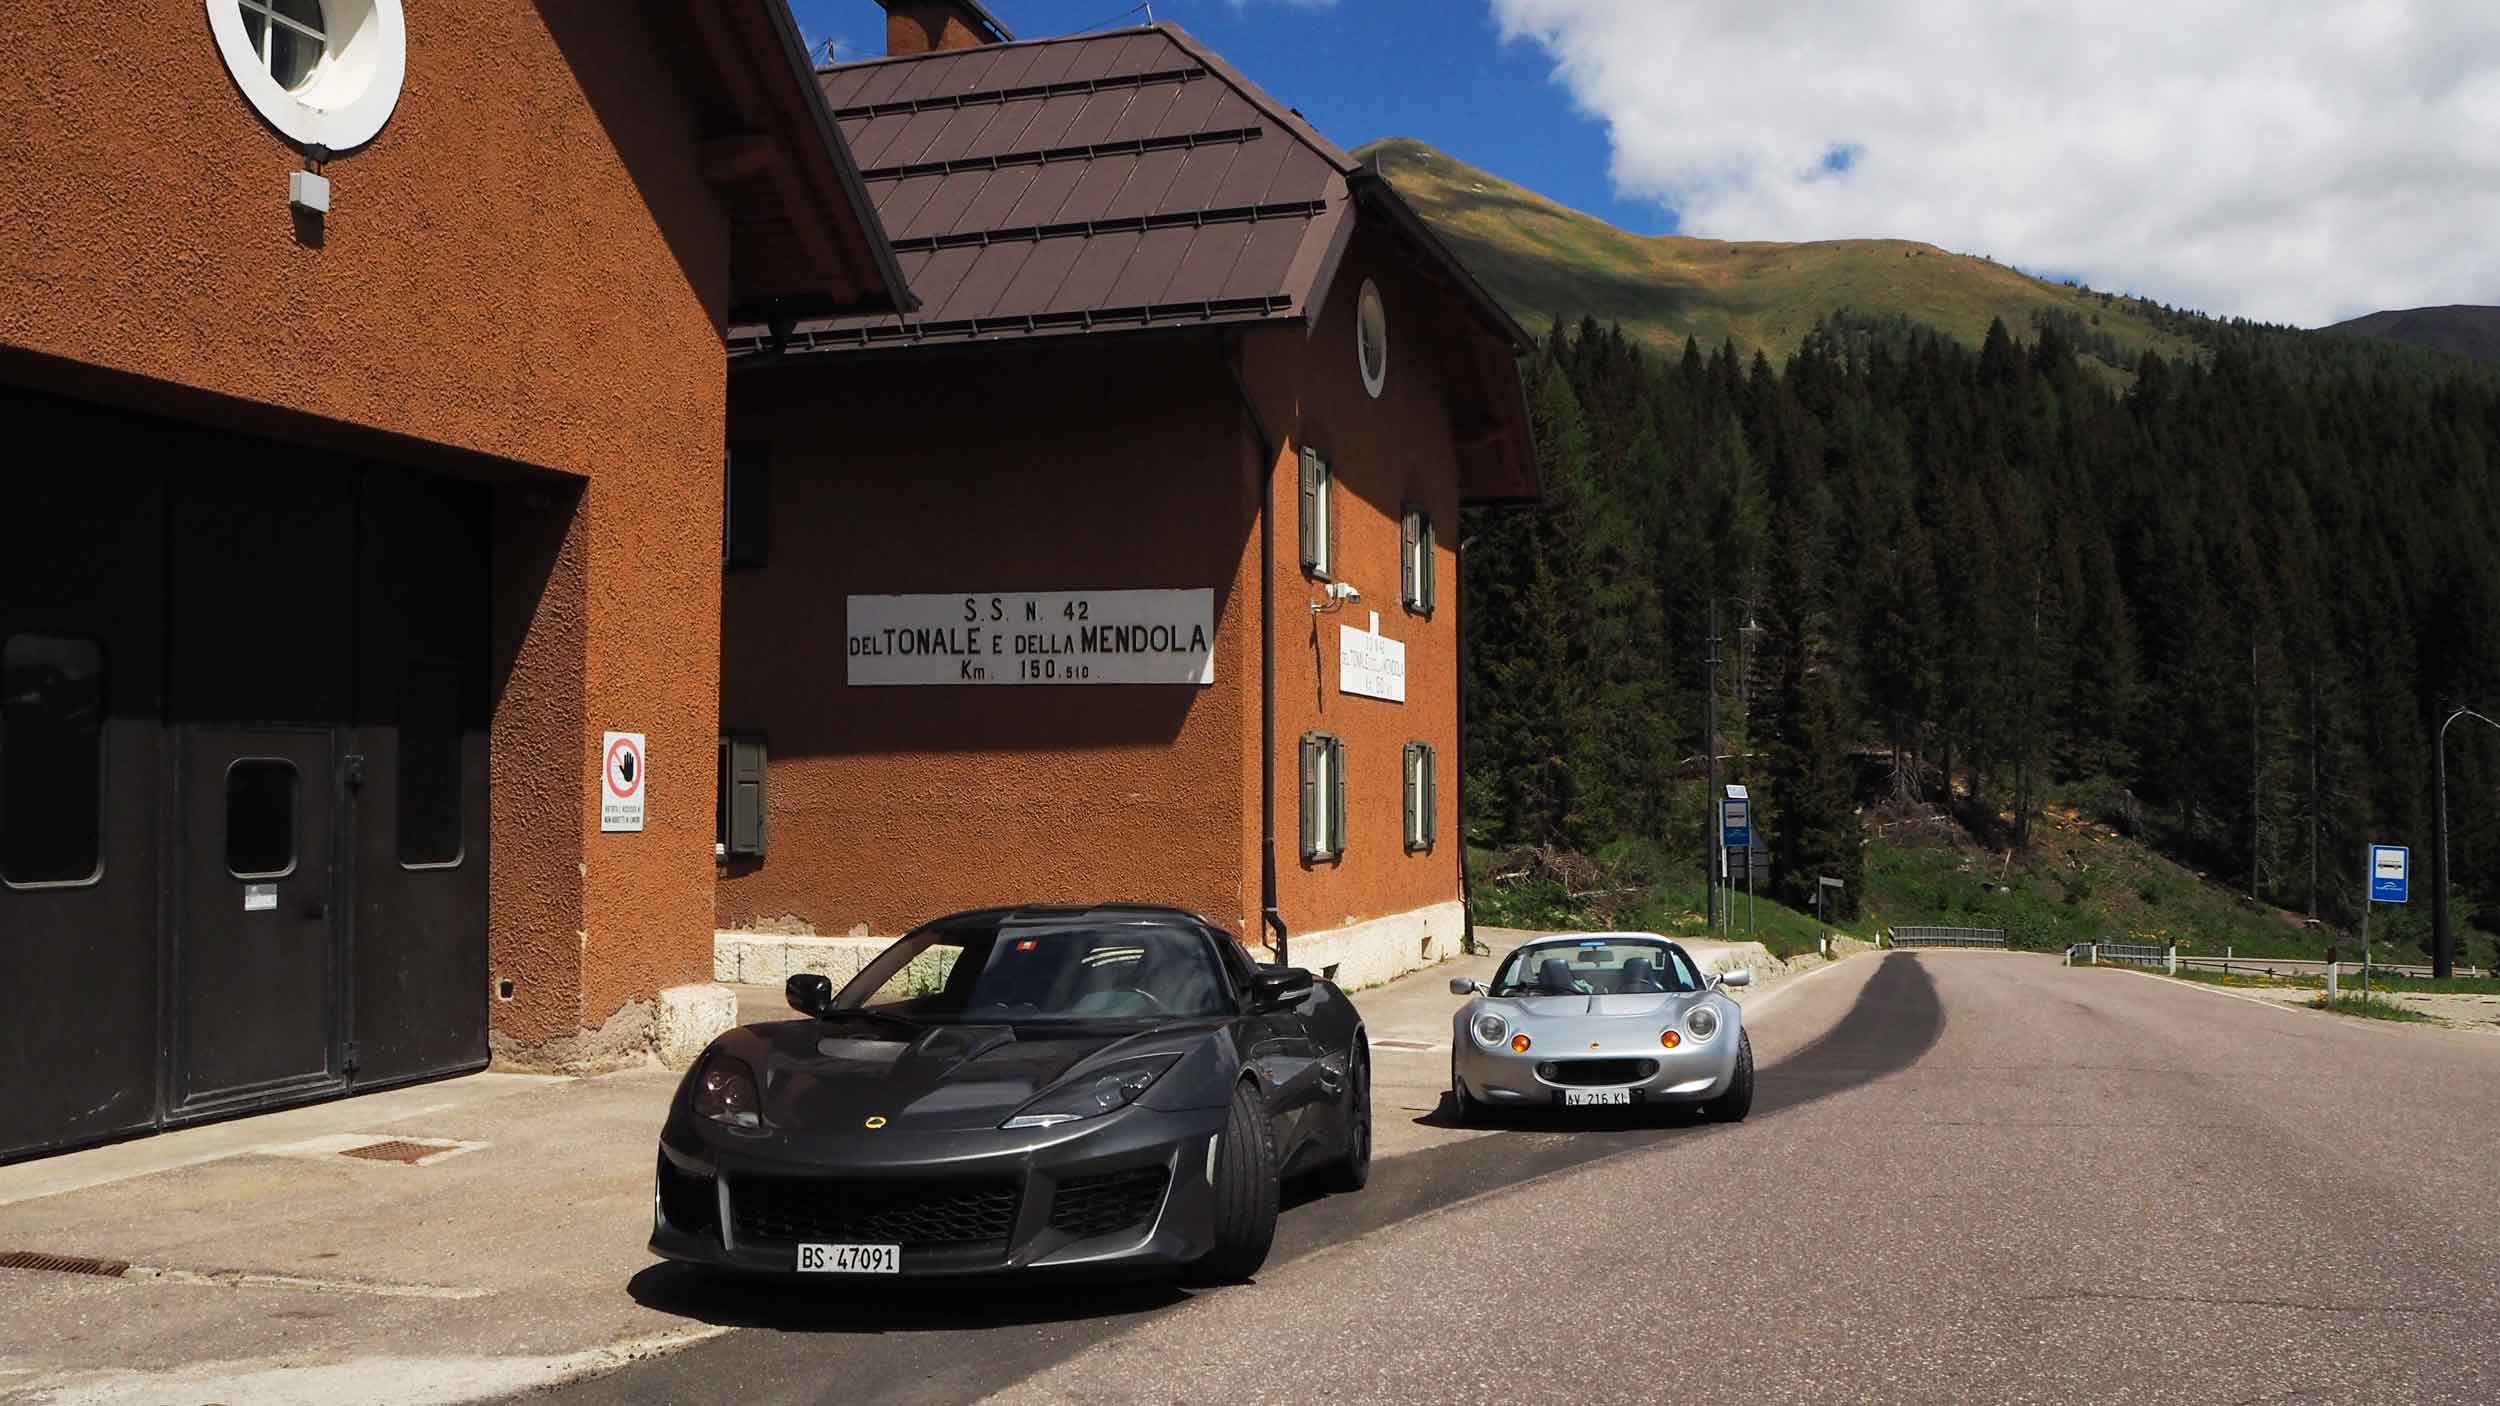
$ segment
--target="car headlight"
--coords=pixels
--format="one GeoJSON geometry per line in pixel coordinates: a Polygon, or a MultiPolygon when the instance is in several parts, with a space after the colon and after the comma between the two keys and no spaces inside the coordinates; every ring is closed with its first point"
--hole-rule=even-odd
{"type": "Polygon", "coordinates": [[[753,1072],[745,1062],[736,1057],[715,1053],[706,1058],[698,1074],[692,1101],[693,1111],[700,1116],[731,1126],[751,1129],[760,1128],[760,1098],[753,1072]]]}
{"type": "Polygon", "coordinates": [[[1082,1076],[1029,1102],[1000,1126],[1004,1129],[1042,1128],[1107,1114],[1133,1102],[1181,1058],[1176,1054],[1131,1061],[1092,1075],[1082,1076]]]}
{"type": "Polygon", "coordinates": [[[1478,1014],[1473,1020],[1472,1028],[1476,1038],[1486,1046],[1500,1046],[1509,1031],[1505,1018],[1496,1013],[1486,1012],[1478,1014]]]}
{"type": "Polygon", "coordinates": [[[1716,1034],[1720,1027],[1720,1018],[1714,1009],[1705,1004],[1698,1005],[1688,1012],[1685,1023],[1691,1038],[1697,1042],[1706,1042],[1716,1034]]]}

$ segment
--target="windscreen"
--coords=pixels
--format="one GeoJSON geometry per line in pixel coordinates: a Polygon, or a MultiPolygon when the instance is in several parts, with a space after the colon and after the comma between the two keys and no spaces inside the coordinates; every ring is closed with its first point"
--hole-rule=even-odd
{"type": "Polygon", "coordinates": [[[837,1010],[864,1009],[931,1023],[1013,1023],[1062,1020],[1146,1020],[1231,1014],[1234,1000],[1205,934],[1184,928],[1146,924],[928,928],[897,941],[843,988],[833,1004],[837,1010]]]}
{"type": "Polygon", "coordinates": [[[1600,939],[1536,944],[1516,949],[1498,970],[1491,993],[1496,996],[1673,993],[1703,990],[1700,977],[1682,950],[1660,940],[1600,939]]]}

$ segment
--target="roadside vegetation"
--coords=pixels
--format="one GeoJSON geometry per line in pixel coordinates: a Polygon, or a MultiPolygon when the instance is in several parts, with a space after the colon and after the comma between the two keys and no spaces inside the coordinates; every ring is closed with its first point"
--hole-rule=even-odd
{"type": "MultiPolygon", "coordinates": [[[[1470,849],[1469,860],[1476,922],[1485,925],[1547,931],[1649,931],[1680,938],[1711,938],[1724,935],[1707,924],[1702,885],[1670,877],[1687,868],[1654,846],[1626,842],[1611,846],[1597,856],[1530,846],[1501,850],[1470,849]]],[[[1817,951],[1823,933],[1872,941],[1872,933],[1863,923],[1819,925],[1812,912],[1796,910],[1760,894],[1750,907],[1740,889],[1735,901],[1732,939],[1761,941],[1772,954],[1784,959],[1817,951]]]]}
{"type": "Polygon", "coordinates": [[[2362,1018],[2415,1023],[2436,1023],[2433,1017],[2374,994],[2368,996],[2348,992],[2331,999],[2322,993],[2312,998],[2307,1004],[2312,1008],[2362,1018]]]}

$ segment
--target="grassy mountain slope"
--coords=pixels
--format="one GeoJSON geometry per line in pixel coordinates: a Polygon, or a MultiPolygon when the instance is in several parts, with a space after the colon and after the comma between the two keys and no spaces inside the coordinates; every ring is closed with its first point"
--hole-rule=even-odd
{"type": "Polygon", "coordinates": [[[2375,338],[2466,357],[2483,362],[2500,364],[2500,307],[2455,305],[2377,312],[2329,326],[2323,331],[2375,338]]]}
{"type": "Polygon", "coordinates": [[[2122,362],[2148,346],[2174,358],[2194,355],[2189,343],[2158,325],[2153,310],[2134,300],[2035,279],[1992,261],[1906,240],[1858,239],[1797,244],[1633,235],[1406,138],[1390,138],[1361,148],[1515,316],[1538,333],[1558,315],[1575,321],[1586,313],[1668,351],[1678,350],[1688,335],[1711,347],[1725,340],[1781,358],[1793,349],[1819,316],[1840,309],[1900,314],[1978,345],[1994,317],[2027,334],[2037,313],[2067,314],[2081,321],[2087,333],[2108,333],[2122,362]]]}

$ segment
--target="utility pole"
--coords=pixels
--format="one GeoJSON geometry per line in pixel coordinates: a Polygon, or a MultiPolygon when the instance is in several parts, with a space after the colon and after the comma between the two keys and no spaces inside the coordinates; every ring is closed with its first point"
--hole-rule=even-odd
{"type": "Polygon", "coordinates": [[[2262,851],[2262,795],[2261,696],[2258,675],[2258,644],[2252,639],[2250,655],[2252,719],[2251,745],[2252,765],[2251,866],[2249,895],[2252,902],[2257,902],[2261,885],[2262,851]]]}
{"type": "Polygon", "coordinates": [[[1705,918],[1714,929],[1717,921],[1717,887],[1720,868],[1720,841],[1716,746],[1717,738],[1716,680],[1720,643],[1716,595],[1708,603],[1708,638],[1706,658],[1706,705],[1705,734],[1706,780],[1705,803],[1707,812],[1708,858],[1705,880],[1705,918]]]}
{"type": "Polygon", "coordinates": [[[2454,946],[2448,899],[2449,878],[2448,833],[2444,747],[2448,728],[2461,718],[2471,717],[2500,729],[2500,723],[2469,708],[2458,707],[2444,719],[2435,737],[2435,802],[2436,828],[2433,855],[2433,952],[2434,978],[2444,980],[2453,976],[2454,946]]]}

